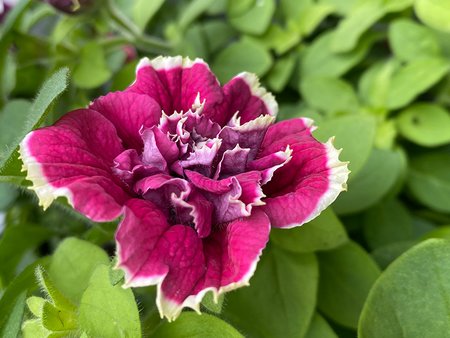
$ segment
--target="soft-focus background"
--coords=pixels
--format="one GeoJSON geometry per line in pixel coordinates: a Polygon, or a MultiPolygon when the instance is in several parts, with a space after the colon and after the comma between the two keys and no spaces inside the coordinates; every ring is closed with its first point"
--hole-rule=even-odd
{"type": "Polygon", "coordinates": [[[0,337],[21,336],[22,321],[32,319],[24,327],[25,337],[55,337],[84,332],[85,337],[140,337],[140,329],[144,337],[239,337],[238,331],[246,337],[290,338],[313,337],[450,337],[450,241],[450,210],[450,1],[444,0],[145,0],[13,1],[0,1],[0,205],[1,215],[0,239],[0,337]],[[257,73],[266,87],[275,94],[280,107],[279,120],[302,116],[312,117],[319,127],[314,136],[323,141],[335,135],[337,148],[344,148],[340,158],[350,161],[351,172],[347,192],[315,220],[298,229],[274,231],[250,287],[226,295],[223,304],[215,305],[207,298],[202,309],[211,315],[198,316],[187,312],[172,325],[160,320],[156,310],[154,288],[134,289],[140,313],[126,310],[136,306],[131,292],[123,293],[117,284],[121,277],[106,274],[90,279],[94,248],[83,242],[70,242],[49,258],[64,238],[76,237],[102,247],[111,257],[114,253],[113,237],[116,224],[94,224],[74,212],[61,200],[43,213],[34,195],[27,190],[15,149],[25,134],[39,125],[52,123],[68,110],[85,106],[92,99],[110,91],[124,89],[134,79],[134,69],[140,57],[161,55],[201,56],[224,83],[241,70],[257,73]],[[78,323],[68,323],[67,317],[57,320],[51,308],[44,317],[40,301],[28,296],[48,293],[39,291],[34,271],[37,265],[47,267],[53,259],[48,276],[40,273],[41,287],[52,280],[62,286],[71,269],[85,269],[84,281],[76,292],[83,293],[90,278],[89,307],[81,301],[72,312],[81,315],[78,323]],[[88,328],[81,318],[95,318],[88,328]]]}

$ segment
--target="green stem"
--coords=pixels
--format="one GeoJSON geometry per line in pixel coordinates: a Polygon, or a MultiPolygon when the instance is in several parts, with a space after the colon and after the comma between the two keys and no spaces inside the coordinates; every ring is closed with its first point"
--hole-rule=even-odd
{"type": "Polygon", "coordinates": [[[158,38],[150,36],[143,34],[137,26],[127,17],[116,8],[112,0],[106,0],[106,9],[109,16],[117,26],[117,27],[125,39],[134,44],[140,49],[150,53],[158,54],[165,53],[169,52],[171,48],[170,44],[158,38]]]}

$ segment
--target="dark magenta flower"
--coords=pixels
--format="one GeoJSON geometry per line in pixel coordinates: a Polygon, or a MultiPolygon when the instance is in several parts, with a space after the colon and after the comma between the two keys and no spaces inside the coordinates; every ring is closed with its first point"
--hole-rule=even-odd
{"type": "Polygon", "coordinates": [[[338,160],[338,152],[330,141],[322,145],[312,135],[312,120],[300,118],[274,123],[278,105],[273,96],[260,86],[255,74],[241,73],[222,88],[204,61],[177,57],[159,57],[153,60],[144,59],[138,64],[136,81],[124,91],[111,93],[97,99],[87,108],[70,112],[52,126],[33,131],[22,141],[20,150],[25,168],[42,205],[46,208],[57,196],[65,196],[74,208],[94,221],[111,221],[124,214],[116,234],[118,266],[125,271],[126,286],[158,285],[157,305],[161,314],[171,320],[176,318],[184,307],[198,308],[204,294],[210,290],[216,295],[248,284],[261,254],[269,238],[270,227],[287,228],[298,226],[314,218],[332,202],[344,188],[348,175],[347,164],[338,160]]]}

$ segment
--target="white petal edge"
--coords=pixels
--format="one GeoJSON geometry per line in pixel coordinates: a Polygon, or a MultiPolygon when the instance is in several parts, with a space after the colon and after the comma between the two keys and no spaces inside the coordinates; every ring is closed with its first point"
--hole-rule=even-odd
{"type": "Polygon", "coordinates": [[[327,160],[326,165],[329,171],[328,178],[330,183],[327,190],[320,198],[314,210],[300,223],[294,223],[281,227],[283,229],[287,229],[302,225],[316,218],[324,210],[334,202],[341,192],[347,190],[347,182],[350,171],[348,167],[349,162],[343,162],[339,160],[339,156],[343,149],[336,149],[333,144],[335,138],[331,136],[325,144],[327,160]]]}
{"type": "MultiPolygon", "coordinates": [[[[163,282],[167,274],[136,278],[130,281],[133,275],[131,273],[127,268],[120,263],[120,245],[116,240],[116,256],[118,257],[118,261],[114,268],[115,269],[122,269],[125,274],[125,283],[121,286],[124,288],[156,285],[157,289],[156,302],[161,319],[162,318],[166,317],[169,322],[176,320],[181,313],[183,308],[187,307],[193,309],[201,316],[200,305],[204,296],[209,292],[213,292],[213,300],[217,305],[219,298],[219,296],[227,292],[237,289],[241,287],[250,285],[250,280],[255,272],[262,253],[266,245],[260,249],[256,257],[240,281],[230,283],[219,288],[213,287],[207,287],[195,295],[190,295],[180,304],[171,300],[165,296],[161,288],[163,282]]],[[[270,221],[268,224],[269,230],[271,226],[270,221]]]]}
{"type": "Polygon", "coordinates": [[[259,97],[264,103],[270,115],[276,117],[278,110],[278,105],[272,93],[268,92],[265,88],[260,86],[259,78],[254,73],[243,72],[238,74],[235,78],[241,78],[248,85],[253,96],[259,97]]]}
{"type": "Polygon", "coordinates": [[[28,188],[34,191],[38,197],[40,206],[42,206],[44,210],[48,208],[55,199],[59,197],[66,197],[69,204],[73,207],[73,197],[71,191],[67,188],[62,187],[58,188],[51,185],[44,176],[41,165],[31,154],[28,145],[28,143],[34,132],[30,132],[20,144],[19,149],[20,158],[23,163],[22,171],[27,171],[26,179],[32,182],[32,186],[28,188]]]}

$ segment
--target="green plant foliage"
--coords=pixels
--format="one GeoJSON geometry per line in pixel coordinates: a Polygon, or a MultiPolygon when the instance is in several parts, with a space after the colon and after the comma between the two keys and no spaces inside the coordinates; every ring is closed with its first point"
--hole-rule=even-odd
{"type": "Polygon", "coordinates": [[[302,226],[287,230],[281,229],[273,229],[271,233],[271,240],[284,249],[296,252],[302,253],[333,249],[345,243],[348,239],[345,229],[330,207],[324,211],[317,218],[302,226]]]}
{"type": "Polygon", "coordinates": [[[307,332],[305,336],[305,338],[335,338],[339,337],[336,334],[327,322],[322,316],[317,313],[316,313],[313,318],[311,322],[307,332]]]}
{"type": "Polygon", "coordinates": [[[401,112],[397,118],[398,129],[400,134],[407,139],[421,146],[432,147],[444,145],[450,142],[450,113],[444,109],[437,105],[418,103],[401,112]]]}
{"type": "Polygon", "coordinates": [[[318,276],[318,266],[316,258],[313,254],[297,254],[273,247],[267,250],[258,264],[258,268],[251,282],[251,287],[240,289],[227,295],[226,303],[222,312],[225,318],[247,337],[290,337],[303,336],[306,332],[313,315],[316,302],[316,297],[318,276]]]}
{"type": "Polygon", "coordinates": [[[358,329],[360,338],[381,337],[438,337],[445,333],[450,331],[450,323],[448,319],[448,305],[450,294],[450,274],[449,267],[450,253],[448,249],[450,244],[447,240],[432,239],[420,244],[409,250],[387,268],[375,284],[369,295],[367,302],[364,307],[358,329]]]}
{"type": "Polygon", "coordinates": [[[21,163],[18,159],[17,147],[19,143],[25,136],[28,132],[36,128],[42,123],[49,112],[52,104],[56,99],[67,87],[68,68],[63,68],[57,72],[45,82],[27,114],[27,119],[22,120],[23,123],[20,129],[17,130],[16,138],[14,143],[9,143],[8,151],[5,151],[0,162],[0,174],[7,176],[18,173],[21,163]]]}
{"type": "Polygon", "coordinates": [[[450,154],[447,152],[435,152],[433,153],[428,153],[417,157],[412,160],[408,180],[408,186],[414,196],[422,203],[437,211],[450,212],[450,172],[448,169],[450,165],[450,154]]]}
{"type": "Polygon", "coordinates": [[[221,82],[225,83],[238,73],[244,71],[249,71],[261,76],[265,74],[270,68],[272,64],[272,59],[270,55],[260,43],[252,39],[243,37],[243,39],[230,45],[219,53],[212,67],[215,73],[221,82]]]}
{"type": "Polygon", "coordinates": [[[136,337],[141,335],[141,331],[138,308],[131,289],[124,289],[119,285],[113,286],[110,282],[108,268],[106,265],[99,265],[91,276],[88,286],[81,299],[79,309],[79,322],[80,328],[90,336],[115,337],[136,337]]]}
{"type": "Polygon", "coordinates": [[[380,274],[380,270],[376,264],[372,259],[360,246],[353,242],[349,243],[333,250],[319,253],[318,255],[321,279],[320,277],[318,296],[318,307],[323,313],[334,321],[344,326],[352,328],[356,328],[361,310],[369,292],[373,284],[380,274]],[[357,275],[353,272],[358,271],[357,275]]]}
{"type": "Polygon", "coordinates": [[[54,282],[56,287],[64,293],[73,302],[78,303],[89,282],[89,279],[96,267],[101,264],[105,265],[109,264],[109,259],[106,253],[98,247],[88,242],[73,238],[67,238],[59,245],[52,258],[48,271],[54,282]]]}
{"type": "Polygon", "coordinates": [[[368,115],[359,115],[350,115],[337,117],[328,119],[319,124],[319,128],[315,131],[314,135],[323,142],[327,141],[331,137],[335,137],[335,145],[338,149],[343,148],[341,158],[346,161],[350,161],[349,166],[352,178],[356,176],[359,170],[361,170],[366,162],[369,158],[375,137],[376,126],[375,119],[368,115]],[[353,141],[357,138],[358,142],[353,141]]]}
{"type": "Polygon", "coordinates": [[[159,327],[153,335],[154,337],[169,338],[187,337],[206,338],[212,337],[235,338],[243,338],[244,336],[231,326],[220,319],[211,315],[205,314],[199,315],[191,312],[182,314],[175,322],[171,323],[166,322],[159,327]]]}

